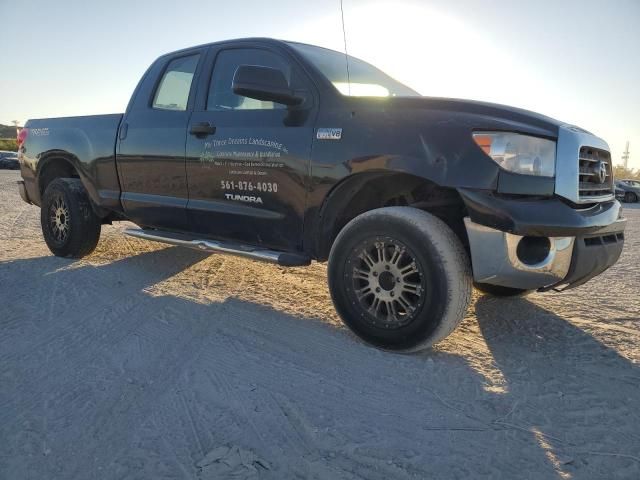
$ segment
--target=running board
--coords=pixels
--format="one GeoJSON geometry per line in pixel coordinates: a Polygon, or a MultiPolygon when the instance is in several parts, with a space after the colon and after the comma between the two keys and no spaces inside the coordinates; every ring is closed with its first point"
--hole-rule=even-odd
{"type": "Polygon", "coordinates": [[[206,239],[190,239],[181,234],[156,230],[148,230],[129,228],[124,231],[125,234],[138,238],[185,247],[207,252],[229,254],[238,256],[277,264],[281,266],[291,267],[298,266],[306,266],[311,263],[311,259],[303,255],[264,249],[252,246],[237,244],[225,243],[218,241],[206,239]]]}

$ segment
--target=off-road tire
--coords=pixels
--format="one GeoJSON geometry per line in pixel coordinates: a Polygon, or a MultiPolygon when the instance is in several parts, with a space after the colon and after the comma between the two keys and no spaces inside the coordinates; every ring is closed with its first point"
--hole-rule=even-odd
{"type": "Polygon", "coordinates": [[[340,232],[334,242],[330,253],[328,271],[329,288],[336,310],[346,325],[363,341],[382,349],[403,352],[413,352],[429,348],[452,333],[463,319],[471,298],[472,279],[468,255],[451,229],[441,220],[426,212],[410,207],[386,207],[364,213],[349,222],[340,232]],[[378,263],[369,269],[366,280],[362,279],[362,266],[369,267],[370,263],[363,263],[369,248],[376,248],[378,263]],[[367,298],[362,293],[362,283],[380,293],[371,293],[372,305],[378,299],[378,308],[366,307],[367,298]],[[403,277],[400,273],[396,278],[383,280],[384,270],[389,264],[391,271],[418,271],[403,277]],[[398,313],[404,303],[411,303],[414,308],[409,308],[402,314],[398,313]],[[418,296],[406,292],[406,287],[420,292],[418,296]],[[399,251],[404,256],[392,263],[399,251]],[[389,295],[397,290],[396,296],[391,301],[389,295]],[[375,295],[387,295],[386,301],[375,295]],[[388,263],[380,261],[383,256],[388,263]]]}
{"type": "Polygon", "coordinates": [[[41,211],[41,225],[45,242],[52,253],[56,256],[70,258],[81,258],[91,253],[95,248],[99,240],[101,229],[101,221],[92,208],[87,193],[79,179],[69,178],[59,178],[52,181],[47,187],[42,198],[41,211]]]}
{"type": "Polygon", "coordinates": [[[634,203],[638,201],[638,199],[637,195],[632,192],[626,192],[624,198],[625,203],[634,203]]]}
{"type": "Polygon", "coordinates": [[[521,289],[517,288],[508,287],[481,283],[474,283],[474,287],[483,293],[486,294],[497,297],[512,297],[525,296],[532,292],[532,290],[521,289]]]}

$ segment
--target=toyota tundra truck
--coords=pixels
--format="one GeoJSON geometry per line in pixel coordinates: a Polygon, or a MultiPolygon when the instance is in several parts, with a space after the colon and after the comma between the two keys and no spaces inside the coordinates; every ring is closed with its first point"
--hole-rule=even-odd
{"type": "Polygon", "coordinates": [[[257,38],[200,45],[161,56],[150,66],[135,89],[124,114],[29,120],[19,134],[20,193],[24,201],[40,206],[43,237],[53,255],[78,259],[94,251],[103,225],[126,219],[139,227],[124,230],[133,237],[296,267],[328,261],[328,282],[334,306],[346,325],[363,341],[382,349],[407,352],[425,349],[449,335],[463,319],[474,287],[496,297],[573,288],[585,283],[617,262],[623,248],[625,223],[615,191],[610,150],[605,141],[580,128],[526,110],[476,101],[424,97],[362,60],[332,50],[299,43],[257,38]]]}

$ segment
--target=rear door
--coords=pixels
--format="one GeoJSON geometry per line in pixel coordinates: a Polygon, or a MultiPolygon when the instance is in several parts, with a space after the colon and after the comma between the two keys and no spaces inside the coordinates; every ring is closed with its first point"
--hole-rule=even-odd
{"type": "Polygon", "coordinates": [[[185,168],[185,143],[187,126],[195,95],[195,79],[204,54],[203,50],[195,50],[164,58],[153,65],[136,93],[121,126],[117,156],[118,169],[122,190],[121,199],[125,213],[131,220],[140,225],[175,230],[188,230],[186,210],[188,192],[185,168]]]}
{"type": "Polygon", "coordinates": [[[312,84],[293,59],[289,58],[286,52],[257,45],[250,46],[214,47],[210,53],[210,66],[203,71],[204,80],[199,87],[199,101],[191,117],[187,142],[187,177],[190,195],[188,206],[188,217],[191,230],[208,236],[284,250],[296,250],[301,247],[303,219],[305,209],[316,103],[312,84]],[[305,98],[303,105],[293,108],[271,102],[256,100],[234,94],[232,90],[233,77],[239,65],[256,65],[277,68],[282,71],[293,89],[301,92],[305,98]]]}

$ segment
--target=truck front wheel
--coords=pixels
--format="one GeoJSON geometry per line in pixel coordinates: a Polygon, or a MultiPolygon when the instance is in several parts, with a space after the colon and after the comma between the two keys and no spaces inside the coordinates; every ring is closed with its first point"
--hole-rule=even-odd
{"type": "Polygon", "coordinates": [[[335,240],[330,253],[328,272],[330,292],[337,311],[347,326],[364,341],[382,349],[409,352],[425,349],[448,336],[463,319],[471,297],[472,283],[468,257],[458,238],[446,224],[429,213],[411,207],[387,207],[367,212],[355,218],[344,227],[335,240]]]}
{"type": "Polygon", "coordinates": [[[99,240],[101,229],[101,223],[99,217],[94,213],[86,192],[80,180],[72,178],[59,178],[52,181],[47,187],[42,198],[41,211],[41,225],[45,242],[52,253],[57,256],[72,258],[81,258],[91,253],[95,248],[99,240]]]}

